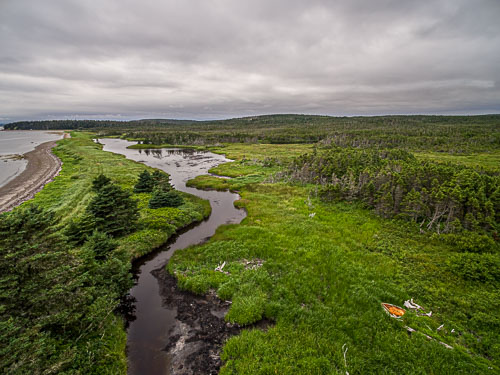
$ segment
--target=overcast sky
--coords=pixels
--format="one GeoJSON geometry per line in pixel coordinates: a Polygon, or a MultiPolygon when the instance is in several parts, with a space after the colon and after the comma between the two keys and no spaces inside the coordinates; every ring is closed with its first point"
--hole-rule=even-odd
{"type": "Polygon", "coordinates": [[[178,118],[209,119],[272,113],[306,113],[340,115],[403,114],[420,113],[456,114],[500,113],[500,0],[175,0],[0,0],[0,122],[28,119],[76,118],[178,118]]]}

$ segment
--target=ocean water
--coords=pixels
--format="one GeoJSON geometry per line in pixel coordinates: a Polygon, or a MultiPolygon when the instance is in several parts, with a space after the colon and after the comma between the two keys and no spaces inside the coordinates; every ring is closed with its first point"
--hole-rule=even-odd
{"type": "Polygon", "coordinates": [[[20,157],[26,153],[33,150],[38,145],[49,141],[61,139],[62,137],[62,133],[49,132],[43,131],[0,131],[0,187],[4,185],[21,173],[26,168],[27,162],[20,157]]]}

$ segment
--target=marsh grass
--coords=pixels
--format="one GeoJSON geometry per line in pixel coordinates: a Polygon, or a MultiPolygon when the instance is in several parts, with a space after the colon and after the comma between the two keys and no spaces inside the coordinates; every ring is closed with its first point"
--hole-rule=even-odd
{"type": "Polygon", "coordinates": [[[476,153],[471,153],[463,155],[459,154],[452,154],[432,152],[419,152],[414,154],[418,158],[441,162],[447,162],[459,164],[466,166],[493,172],[500,172],[500,152],[490,151],[492,152],[476,153]]]}
{"type": "MultiPolygon", "coordinates": [[[[222,299],[232,300],[232,306],[225,320],[247,325],[266,317],[276,323],[266,331],[249,329],[225,343],[222,357],[225,363],[221,374],[327,374],[334,373],[367,374],[482,374],[499,372],[500,295],[498,282],[480,282],[467,280],[452,272],[446,262],[460,251],[437,237],[420,234],[417,228],[405,222],[384,220],[355,203],[325,203],[315,197],[315,186],[295,186],[257,182],[237,185],[242,199],[237,204],[246,208],[248,216],[241,224],[221,227],[208,243],[176,252],[168,266],[169,271],[177,276],[180,287],[202,294],[213,288],[222,299]],[[381,301],[401,306],[409,297],[433,313],[432,317],[420,317],[409,311],[401,321],[390,318],[381,308],[381,301]],[[263,260],[263,265],[255,270],[244,267],[244,260],[263,260]],[[227,275],[213,270],[225,260],[227,275]],[[346,369],[342,349],[344,344],[348,347],[346,369]],[[417,329],[410,337],[404,325],[417,329]],[[446,349],[439,341],[452,345],[454,349],[446,349]],[[429,341],[423,334],[436,338],[429,341]]],[[[231,188],[231,182],[213,177],[196,178],[191,184],[205,188],[231,188]]],[[[239,175],[240,165],[233,163],[219,169],[227,174],[239,175]]],[[[238,150],[239,155],[251,156],[254,145],[238,150]]],[[[266,156],[265,148],[260,148],[259,159],[266,156]]]]}
{"type": "Polygon", "coordinates": [[[276,144],[254,143],[225,143],[224,145],[208,147],[209,150],[216,153],[225,154],[226,158],[245,161],[246,160],[264,160],[267,158],[277,158],[281,160],[287,160],[313,150],[314,146],[313,144],[276,144]]]}

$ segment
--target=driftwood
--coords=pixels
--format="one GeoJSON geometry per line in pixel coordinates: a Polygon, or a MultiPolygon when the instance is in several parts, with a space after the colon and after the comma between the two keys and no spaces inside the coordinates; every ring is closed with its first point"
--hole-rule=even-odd
{"type": "MultiPolygon", "coordinates": [[[[404,302],[404,306],[409,309],[411,310],[415,310],[417,312],[417,316],[426,316],[431,317],[432,315],[432,311],[428,312],[430,313],[425,313],[423,308],[412,300],[414,299],[412,297],[411,299],[404,302]],[[419,311],[423,312],[419,314],[418,311],[419,311]]],[[[453,349],[453,347],[430,336],[422,333],[428,340],[436,341],[440,344],[444,346],[448,349],[453,349]]],[[[419,333],[418,331],[408,326],[404,326],[404,328],[408,331],[410,335],[415,332],[419,333]]],[[[441,331],[444,327],[444,323],[443,322],[436,330],[437,332],[441,331]]],[[[453,333],[456,331],[452,328],[451,333],[453,333]]]]}
{"type": "Polygon", "coordinates": [[[346,375],[350,375],[347,369],[347,365],[346,356],[348,349],[347,344],[345,344],[342,346],[342,350],[344,359],[345,371],[346,375]]]}
{"type": "Polygon", "coordinates": [[[214,271],[219,272],[221,272],[225,274],[229,275],[229,272],[225,271],[223,271],[223,267],[224,268],[226,264],[225,260],[223,263],[218,265],[214,270],[214,271]]]}

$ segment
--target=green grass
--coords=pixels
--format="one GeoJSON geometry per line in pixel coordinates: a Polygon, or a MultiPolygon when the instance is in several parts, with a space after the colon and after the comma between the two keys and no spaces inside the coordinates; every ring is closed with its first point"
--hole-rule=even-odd
{"type": "MultiPolygon", "coordinates": [[[[43,190],[36,195],[33,202],[38,204],[55,212],[61,218],[61,224],[65,224],[70,218],[81,215],[94,195],[91,188],[93,179],[101,173],[109,177],[123,188],[132,191],[140,173],[145,169],[153,171],[153,169],[142,164],[126,159],[124,156],[102,151],[102,146],[92,141],[93,134],[88,133],[72,132],[72,138],[59,141],[58,145],[53,151],[63,162],[63,167],[60,173],[53,182],[46,185],[43,190]]],[[[162,245],[177,229],[186,226],[195,221],[199,221],[210,214],[209,202],[184,193],[185,203],[177,208],[148,209],[147,204],[152,194],[142,194],[133,194],[133,198],[139,201],[141,229],[121,240],[121,246],[126,248],[132,259],[141,256],[162,245]]]]}
{"type": "Polygon", "coordinates": [[[236,161],[234,162],[224,163],[210,169],[209,172],[218,175],[230,177],[234,178],[251,175],[267,175],[278,170],[275,168],[263,168],[262,163],[246,161],[236,161]]]}
{"type": "MultiPolygon", "coordinates": [[[[221,227],[208,243],[176,252],[168,266],[169,271],[177,276],[180,287],[202,294],[213,288],[221,298],[233,300],[226,320],[247,325],[266,317],[276,323],[266,331],[248,328],[224,345],[222,374],[345,374],[346,369],[351,374],[475,374],[496,373],[500,371],[500,287],[496,282],[480,282],[464,279],[449,266],[459,251],[439,238],[419,233],[416,227],[404,222],[384,220],[356,204],[321,202],[315,197],[315,186],[300,187],[283,184],[252,183],[239,186],[241,199],[237,204],[246,208],[248,216],[241,224],[221,227]],[[409,311],[401,322],[385,314],[379,303],[386,302],[401,306],[410,297],[433,313],[432,317],[419,317],[409,311]],[[214,271],[215,267],[224,261],[229,275],[214,271]],[[419,331],[409,336],[405,324],[419,331]],[[345,369],[342,346],[348,347],[345,369]],[[439,341],[452,345],[454,349],[446,349],[439,341]],[[437,339],[429,342],[424,333],[437,339]],[[436,331],[442,323],[445,328],[436,331]]],[[[230,188],[232,182],[211,177],[206,177],[190,183],[203,187],[230,188]]],[[[238,146],[238,158],[252,159],[256,145],[238,146]]],[[[220,168],[229,174],[237,175],[242,167],[236,163],[220,168]]],[[[266,151],[262,144],[255,158],[265,159],[266,151]]],[[[271,154],[276,152],[275,145],[269,145],[271,154]]]]}
{"type": "Polygon", "coordinates": [[[233,177],[230,179],[220,178],[220,177],[209,175],[201,175],[187,182],[187,187],[196,187],[200,189],[225,191],[226,190],[237,191],[246,185],[260,183],[270,178],[272,174],[278,171],[278,167],[263,167],[261,162],[239,161],[226,163],[210,169],[209,172],[220,176],[224,176],[233,177]]]}
{"type": "Polygon", "coordinates": [[[415,154],[416,157],[422,159],[427,159],[440,162],[448,162],[465,165],[466,166],[476,168],[480,168],[491,171],[500,172],[500,152],[478,153],[469,154],[463,155],[432,152],[420,152],[415,154]]]}
{"type": "Polygon", "coordinates": [[[313,150],[314,145],[310,144],[262,144],[256,143],[252,144],[242,143],[228,143],[221,146],[208,147],[208,149],[213,152],[221,154],[225,154],[227,158],[231,159],[246,160],[244,159],[255,160],[261,160],[277,158],[281,160],[287,160],[313,150]]]}
{"type": "MultiPolygon", "coordinates": [[[[34,203],[53,211],[59,216],[61,229],[71,219],[83,214],[86,207],[95,194],[92,190],[92,180],[102,173],[109,177],[123,188],[132,191],[140,173],[145,169],[154,170],[140,163],[128,160],[124,156],[102,151],[102,146],[92,141],[93,135],[89,133],[73,132],[72,138],[59,141],[54,153],[63,161],[61,173],[30,201],[24,204],[34,203]]],[[[125,252],[130,260],[148,253],[166,242],[175,231],[196,221],[200,221],[211,213],[209,202],[183,192],[184,204],[176,208],[148,209],[147,205],[151,194],[131,194],[137,200],[140,213],[139,230],[119,240],[119,247],[116,251],[120,253],[125,252]]],[[[93,374],[126,374],[127,362],[125,349],[126,337],[122,319],[112,314],[102,321],[98,332],[87,332],[78,343],[80,350],[77,357],[85,363],[94,363],[93,374]]],[[[112,311],[118,302],[104,299],[102,303],[108,305],[108,310],[112,311]]]]}
{"type": "Polygon", "coordinates": [[[142,228],[123,239],[121,245],[134,259],[148,253],[153,249],[157,248],[166,242],[178,229],[186,226],[196,221],[200,221],[209,216],[211,210],[209,202],[185,193],[180,194],[184,197],[184,204],[176,208],[166,207],[155,209],[147,208],[147,204],[152,194],[140,193],[139,206],[141,210],[141,218],[140,220],[142,228]]]}

